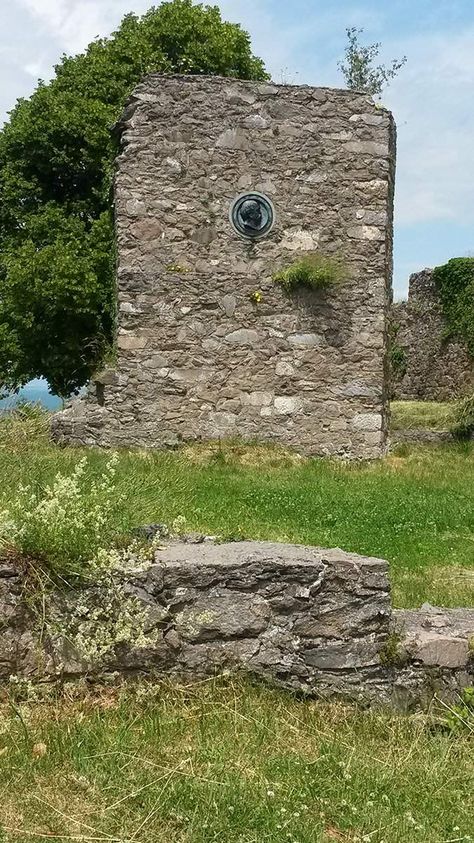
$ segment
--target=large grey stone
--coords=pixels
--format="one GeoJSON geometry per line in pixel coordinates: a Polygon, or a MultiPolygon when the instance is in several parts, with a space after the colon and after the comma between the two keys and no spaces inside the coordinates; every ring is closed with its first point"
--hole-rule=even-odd
{"type": "Polygon", "coordinates": [[[258,341],[259,337],[257,332],[253,330],[247,329],[242,328],[227,334],[225,338],[226,342],[238,345],[255,345],[258,341]]]}

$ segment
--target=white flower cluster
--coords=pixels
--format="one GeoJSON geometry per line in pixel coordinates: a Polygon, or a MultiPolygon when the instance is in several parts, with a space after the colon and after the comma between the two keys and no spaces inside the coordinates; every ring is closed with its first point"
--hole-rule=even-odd
{"type": "Polygon", "coordinates": [[[93,594],[87,588],[83,593],[83,597],[70,607],[65,628],[56,628],[56,632],[72,644],[80,658],[86,661],[90,667],[100,664],[114,653],[115,647],[120,644],[125,644],[135,649],[150,646],[156,641],[157,630],[147,631],[148,613],[146,608],[136,596],[124,595],[119,569],[107,569],[102,571],[93,588],[93,594]]]}
{"type": "Polygon", "coordinates": [[[134,648],[146,646],[149,642],[143,631],[145,614],[138,601],[131,598],[124,598],[118,607],[114,601],[109,601],[93,609],[87,608],[87,614],[81,617],[79,612],[73,614],[68,625],[69,637],[79,656],[91,665],[99,663],[106,657],[113,653],[115,646],[120,643],[132,644],[134,648]]]}
{"type": "Polygon", "coordinates": [[[45,561],[55,571],[62,574],[83,574],[85,568],[95,565],[99,552],[110,544],[111,534],[112,514],[119,500],[115,490],[115,478],[118,455],[113,453],[98,480],[88,480],[86,456],[79,461],[70,475],[58,473],[52,482],[39,492],[31,486],[19,486],[17,496],[8,509],[0,513],[0,542],[11,545],[25,555],[45,561]]]}
{"type": "Polygon", "coordinates": [[[100,548],[97,552],[93,560],[94,567],[103,570],[113,570],[117,572],[125,572],[146,570],[154,561],[155,552],[162,547],[162,539],[160,535],[156,534],[151,541],[144,542],[137,538],[132,540],[125,548],[100,548]]]}

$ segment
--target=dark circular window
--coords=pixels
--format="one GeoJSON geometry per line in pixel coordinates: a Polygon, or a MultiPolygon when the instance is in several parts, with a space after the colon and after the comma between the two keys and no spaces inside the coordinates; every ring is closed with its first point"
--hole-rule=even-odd
{"type": "Polygon", "coordinates": [[[241,235],[250,238],[258,238],[268,234],[274,223],[275,215],[273,206],[270,200],[264,195],[257,192],[252,192],[239,195],[232,203],[229,214],[230,220],[235,230],[241,235]]]}

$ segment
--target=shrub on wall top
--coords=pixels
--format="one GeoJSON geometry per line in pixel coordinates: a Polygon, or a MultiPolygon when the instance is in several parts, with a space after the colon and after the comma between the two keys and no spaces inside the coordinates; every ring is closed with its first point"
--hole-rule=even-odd
{"type": "Polygon", "coordinates": [[[470,354],[474,357],[474,258],[469,256],[464,258],[453,258],[443,265],[435,268],[433,272],[433,277],[441,302],[448,329],[446,337],[456,337],[464,341],[470,354]]]}

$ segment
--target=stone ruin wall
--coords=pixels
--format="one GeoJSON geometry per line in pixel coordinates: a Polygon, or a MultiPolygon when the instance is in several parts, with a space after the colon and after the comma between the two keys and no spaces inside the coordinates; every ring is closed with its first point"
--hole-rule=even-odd
{"type": "Polygon", "coordinates": [[[425,269],[410,276],[408,300],[395,303],[392,310],[393,338],[397,346],[403,350],[405,361],[405,371],[393,372],[392,379],[393,398],[400,400],[432,400],[441,401],[455,399],[474,391],[474,362],[462,342],[445,339],[447,325],[444,317],[431,270],[425,269]]]}
{"type": "Polygon", "coordinates": [[[48,591],[40,612],[27,596],[18,566],[5,560],[0,567],[0,614],[3,620],[0,641],[0,685],[8,684],[10,677],[54,683],[85,677],[90,681],[110,681],[111,677],[151,676],[195,680],[227,670],[242,670],[295,691],[327,698],[336,697],[364,703],[389,704],[402,709],[429,705],[435,692],[447,699],[457,699],[460,689],[474,684],[473,638],[474,609],[436,609],[425,605],[421,610],[392,610],[387,562],[338,550],[263,542],[215,543],[193,539],[193,543],[172,542],[158,550],[151,565],[113,573],[113,596],[98,583],[79,588],[48,591]],[[137,628],[122,619],[127,600],[134,606],[137,628]]]}
{"type": "Polygon", "coordinates": [[[232,437],[277,441],[306,453],[374,457],[384,452],[387,429],[386,346],[391,289],[392,205],[394,170],[394,128],[391,115],[363,94],[340,90],[247,82],[221,78],[150,75],[135,90],[120,121],[122,150],[118,160],[115,195],[118,260],[118,350],[116,367],[103,372],[90,387],[88,397],[56,417],[52,432],[60,442],[112,445],[172,446],[187,440],[232,437]],[[303,254],[314,250],[344,258],[348,280],[325,293],[302,290],[288,297],[272,279],[273,273],[303,254]],[[235,233],[229,221],[229,208],[234,198],[244,191],[260,191],[268,196],[276,209],[276,225],[266,237],[252,243],[235,233]],[[258,290],[261,302],[252,300],[258,290]]]}

